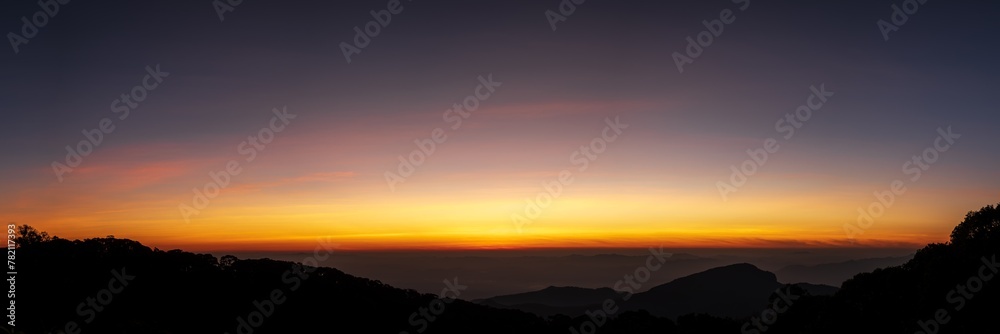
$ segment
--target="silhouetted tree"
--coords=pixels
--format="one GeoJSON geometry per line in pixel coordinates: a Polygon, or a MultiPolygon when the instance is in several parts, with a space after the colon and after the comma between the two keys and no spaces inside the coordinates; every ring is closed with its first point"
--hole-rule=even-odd
{"type": "Polygon", "coordinates": [[[225,270],[227,270],[231,268],[238,260],[235,256],[231,255],[225,255],[220,258],[219,263],[220,267],[225,270]]]}
{"type": "Polygon", "coordinates": [[[51,240],[51,237],[45,232],[40,232],[34,228],[26,224],[17,227],[17,232],[18,236],[14,239],[20,248],[21,247],[37,244],[51,240]]]}
{"type": "Polygon", "coordinates": [[[977,211],[971,211],[967,213],[964,220],[957,226],[953,230],[951,234],[951,243],[956,244],[960,244],[978,240],[995,240],[1000,239],[1000,203],[996,206],[988,205],[977,211]]]}

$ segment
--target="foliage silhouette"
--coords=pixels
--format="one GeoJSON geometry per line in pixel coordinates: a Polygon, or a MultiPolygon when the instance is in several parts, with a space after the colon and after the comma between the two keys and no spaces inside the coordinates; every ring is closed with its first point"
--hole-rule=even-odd
{"type": "MultiPolygon", "coordinates": [[[[336,269],[306,267],[299,263],[261,259],[241,259],[150,248],[135,241],[110,237],[76,240],[60,239],[22,224],[18,229],[17,333],[60,333],[69,321],[77,322],[82,333],[251,333],[237,330],[238,318],[246,319],[258,303],[269,299],[276,289],[285,297],[252,333],[342,332],[355,333],[419,333],[410,317],[438,297],[392,287],[379,281],[352,276],[336,269]],[[99,296],[114,277],[114,270],[136,277],[90,318],[83,314],[92,307],[82,303],[99,296]]],[[[988,282],[971,298],[965,299],[959,311],[947,297],[957,284],[965,284],[988,261],[994,259],[1000,249],[1000,210],[994,205],[969,213],[953,231],[949,243],[926,245],[906,264],[859,274],[845,282],[834,296],[811,296],[806,293],[767,327],[766,333],[913,333],[921,330],[917,322],[932,319],[937,309],[948,310],[951,321],[940,325],[938,334],[976,332],[995,327],[995,316],[1000,313],[1000,294],[997,282],[988,282]]],[[[589,318],[558,315],[543,318],[517,310],[505,310],[458,300],[447,304],[444,311],[421,333],[567,333],[570,327],[576,328],[589,318]]],[[[682,315],[675,321],[640,311],[622,311],[598,329],[597,333],[739,333],[746,319],[719,318],[703,314],[682,315]]]]}

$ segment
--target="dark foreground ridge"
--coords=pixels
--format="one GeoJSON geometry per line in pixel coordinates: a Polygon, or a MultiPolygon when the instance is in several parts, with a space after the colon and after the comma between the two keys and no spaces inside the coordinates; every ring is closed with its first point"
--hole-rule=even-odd
{"type": "Polygon", "coordinates": [[[605,300],[611,300],[625,310],[645,311],[653,315],[674,319],[687,314],[702,314],[739,319],[758,314],[771,304],[770,297],[780,289],[786,288],[797,293],[791,296],[798,296],[803,290],[813,296],[832,295],[839,289],[831,286],[802,283],[787,285],[779,283],[775,275],[746,262],[711,269],[686,276],[633,295],[608,288],[591,289],[576,287],[549,287],[543,290],[495,297],[472,301],[481,304],[501,308],[516,309],[542,316],[561,314],[572,316],[586,315],[588,311],[603,310],[605,300]]]}
{"type": "MultiPolygon", "coordinates": [[[[545,318],[518,310],[509,310],[395,288],[374,280],[352,276],[336,269],[268,259],[250,260],[147,248],[135,241],[110,237],[79,240],[54,239],[25,225],[19,227],[16,333],[458,333],[568,333],[589,328],[580,324],[594,322],[597,333],[950,333],[995,332],[1000,311],[1000,294],[995,277],[1000,276],[996,255],[1000,249],[1000,208],[990,205],[971,213],[953,230],[949,243],[926,245],[906,264],[858,274],[844,283],[833,296],[812,295],[798,286],[774,286],[777,291],[756,315],[728,319],[710,315],[715,304],[697,308],[705,299],[700,293],[731,294],[738,301],[742,286],[772,286],[773,273],[757,273],[751,265],[739,265],[713,269],[712,282],[684,281],[633,296],[649,309],[630,309],[625,305],[605,319],[584,315],[573,317],[557,314],[545,318]],[[653,314],[681,312],[674,306],[684,304],[702,314],[685,314],[672,318],[653,314]],[[725,278],[741,272],[753,273],[755,281],[739,282],[725,278]]],[[[453,281],[444,291],[447,298],[461,297],[462,281],[453,281]]],[[[613,291],[598,290],[596,294],[617,297],[613,291]]],[[[553,289],[553,296],[573,290],[553,289]]]]}

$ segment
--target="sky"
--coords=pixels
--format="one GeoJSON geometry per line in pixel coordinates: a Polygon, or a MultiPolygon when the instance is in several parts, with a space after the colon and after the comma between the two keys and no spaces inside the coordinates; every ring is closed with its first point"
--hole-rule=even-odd
{"type": "Polygon", "coordinates": [[[676,247],[912,247],[943,241],[965,213],[1000,200],[1000,116],[996,112],[999,66],[997,3],[973,1],[928,1],[892,26],[895,1],[594,1],[534,1],[245,1],[232,6],[224,1],[70,2],[45,8],[28,0],[2,6],[0,25],[9,43],[0,52],[0,110],[9,124],[0,134],[0,219],[71,239],[114,235],[163,249],[208,250],[309,250],[327,239],[352,250],[676,247]],[[23,22],[37,16],[37,33],[23,22]],[[368,24],[372,36],[356,36],[368,24]]]}

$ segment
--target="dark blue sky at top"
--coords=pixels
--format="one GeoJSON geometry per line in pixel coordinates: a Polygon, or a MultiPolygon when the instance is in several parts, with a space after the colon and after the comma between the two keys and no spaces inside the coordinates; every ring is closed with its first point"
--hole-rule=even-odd
{"type": "MultiPolygon", "coordinates": [[[[501,103],[525,103],[555,100],[670,100],[683,112],[656,114],[646,120],[663,131],[760,137],[774,136],[773,122],[807,97],[809,85],[824,83],[838,94],[836,114],[812,125],[804,144],[814,140],[830,151],[853,147],[864,153],[866,141],[922,147],[933,138],[936,127],[952,125],[962,130],[973,153],[967,162],[995,169],[1000,163],[995,151],[1000,122],[995,101],[1000,55],[996,1],[928,1],[885,42],[875,22],[889,18],[894,1],[754,1],[684,72],[679,74],[670,55],[685,48],[685,38],[703,30],[702,21],[717,18],[720,10],[738,8],[732,1],[586,1],[552,32],[543,12],[558,7],[559,1],[403,1],[404,10],[348,65],[338,45],[354,38],[353,28],[372,20],[369,11],[385,9],[386,1],[244,1],[220,21],[210,1],[72,1],[68,2],[16,55],[6,42],[0,54],[0,108],[9,126],[0,133],[1,170],[44,168],[64,154],[62,146],[80,140],[80,130],[94,127],[101,118],[110,117],[109,103],[141,81],[146,66],[160,64],[171,76],[108,138],[107,147],[145,141],[196,141],[222,133],[242,133],[266,120],[269,108],[286,104],[299,106],[300,113],[334,119],[391,122],[409,112],[443,109],[480,74],[500,73],[509,84],[501,103]]],[[[35,1],[6,1],[0,14],[0,29],[4,33],[21,31],[20,18],[41,10],[35,1]]]]}

